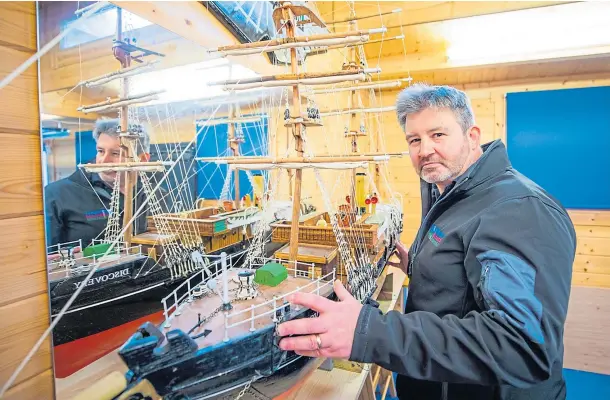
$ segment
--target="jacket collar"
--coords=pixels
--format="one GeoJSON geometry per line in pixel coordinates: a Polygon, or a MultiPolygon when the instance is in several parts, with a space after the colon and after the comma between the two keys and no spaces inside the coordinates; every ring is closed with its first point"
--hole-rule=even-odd
{"type": "MultiPolygon", "coordinates": [[[[480,158],[453,182],[446,188],[447,192],[455,191],[461,193],[471,190],[482,183],[495,176],[513,167],[510,163],[504,143],[500,140],[495,140],[481,146],[483,153],[480,158]]],[[[435,184],[431,184],[420,179],[423,217],[428,213],[434,202],[435,194],[438,190],[435,184]]]]}

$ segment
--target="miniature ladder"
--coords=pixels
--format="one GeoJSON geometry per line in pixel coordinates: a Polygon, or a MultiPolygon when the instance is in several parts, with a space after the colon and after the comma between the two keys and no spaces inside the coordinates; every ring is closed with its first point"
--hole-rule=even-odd
{"type": "MultiPolygon", "coordinates": [[[[342,231],[339,226],[335,211],[331,204],[329,196],[322,180],[318,169],[314,169],[317,182],[320,188],[331,222],[332,229],[337,241],[339,251],[342,259],[345,265],[345,268],[348,275],[348,282],[351,286],[353,280],[357,287],[360,288],[359,281],[353,274],[356,272],[355,265],[352,258],[348,243],[342,231]]],[[[351,294],[359,300],[363,300],[361,298],[360,289],[357,293],[353,293],[351,294]]]]}
{"type": "Polygon", "coordinates": [[[121,229],[120,218],[120,189],[121,183],[120,178],[121,174],[117,172],[111,198],[110,209],[110,213],[104,239],[104,243],[114,243],[118,237],[120,233],[121,229]]]}
{"type": "MultiPolygon", "coordinates": [[[[144,190],[149,200],[149,208],[157,230],[162,235],[171,235],[171,230],[167,221],[163,218],[157,217],[162,214],[162,210],[159,201],[157,200],[148,176],[144,172],[140,172],[140,176],[144,190]]],[[[180,257],[178,246],[173,241],[166,244],[164,244],[166,256],[166,261],[171,273],[171,279],[173,279],[177,276],[184,274],[180,265],[181,264],[174,265],[173,261],[179,259],[180,257]]]]}
{"type": "MultiPolygon", "coordinates": [[[[265,238],[266,227],[273,221],[273,213],[271,207],[263,207],[262,213],[262,217],[255,225],[255,232],[253,232],[254,237],[253,238],[248,252],[247,253],[245,261],[243,265],[252,268],[252,264],[256,264],[257,259],[264,260],[265,238]]],[[[246,173],[252,187],[256,187],[251,171],[247,170],[246,173]]],[[[278,172],[271,194],[275,193],[279,182],[279,174],[278,172]]],[[[273,199],[269,197],[267,204],[271,203],[273,199]]]]}
{"type": "MultiPolygon", "coordinates": [[[[229,201],[231,200],[229,196],[230,187],[231,179],[233,174],[231,172],[229,168],[227,168],[227,175],[225,179],[224,183],[219,199],[219,203],[222,207],[225,201],[229,201]]],[[[238,205],[235,206],[238,207],[238,205]]]]}

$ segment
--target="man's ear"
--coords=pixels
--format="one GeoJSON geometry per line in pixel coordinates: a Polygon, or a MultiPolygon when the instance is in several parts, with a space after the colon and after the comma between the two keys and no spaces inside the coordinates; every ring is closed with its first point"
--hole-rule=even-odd
{"type": "Polygon", "coordinates": [[[143,162],[148,162],[150,159],[150,154],[148,153],[144,153],[140,155],[140,161],[143,162]]]}
{"type": "Polygon", "coordinates": [[[470,128],[468,132],[468,136],[471,146],[472,150],[480,146],[480,142],[481,132],[479,127],[475,125],[470,128]]]}

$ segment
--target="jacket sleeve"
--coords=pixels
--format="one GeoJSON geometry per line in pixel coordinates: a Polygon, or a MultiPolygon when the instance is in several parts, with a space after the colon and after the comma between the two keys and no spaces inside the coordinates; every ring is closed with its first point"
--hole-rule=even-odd
{"type": "Polygon", "coordinates": [[[497,204],[484,212],[468,226],[468,240],[464,239],[466,273],[481,312],[473,311],[461,318],[451,315],[441,317],[429,312],[417,311],[405,315],[394,311],[384,315],[378,310],[366,305],[361,311],[356,329],[350,360],[375,363],[387,369],[415,379],[443,382],[488,385],[507,385],[524,388],[547,379],[550,375],[553,364],[562,354],[563,328],[567,311],[576,241],[572,223],[565,213],[534,198],[526,198],[497,204]]]}

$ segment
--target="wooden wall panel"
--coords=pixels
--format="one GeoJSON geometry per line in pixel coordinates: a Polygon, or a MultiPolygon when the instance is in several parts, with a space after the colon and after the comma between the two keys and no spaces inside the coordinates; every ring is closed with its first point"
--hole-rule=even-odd
{"type": "Polygon", "coordinates": [[[3,46],[10,47],[21,50],[36,50],[36,28],[35,11],[28,2],[0,2],[0,31],[2,35],[0,42],[3,46]]]}
{"type": "MultiPolygon", "coordinates": [[[[44,233],[42,212],[41,161],[37,73],[37,68],[35,64],[0,91],[0,147],[4,156],[0,159],[0,255],[0,352],[3,358],[0,368],[0,381],[4,384],[49,325],[49,306],[47,292],[46,264],[44,260],[44,233]]],[[[36,2],[7,2],[0,5],[0,79],[5,77],[36,51],[36,2]]],[[[5,398],[25,400],[53,398],[53,380],[50,344],[47,340],[20,374],[5,398]]]]}
{"type": "Polygon", "coordinates": [[[600,288],[588,288],[576,286],[572,288],[567,320],[565,325],[564,340],[565,351],[564,364],[565,368],[580,370],[610,375],[610,337],[608,333],[610,329],[610,289],[600,288]]]}
{"type": "MultiPolygon", "coordinates": [[[[43,214],[42,197],[42,174],[40,161],[41,157],[40,137],[36,135],[4,133],[0,131],[0,148],[3,152],[3,157],[0,163],[0,219],[16,216],[43,214]]],[[[38,110],[37,106],[34,110],[38,110]]]]}
{"type": "MultiPolygon", "coordinates": [[[[38,114],[38,96],[37,67],[34,63],[18,77],[11,82],[8,86],[2,89],[2,94],[0,97],[0,108],[2,111],[2,117],[0,120],[0,130],[7,132],[21,132],[30,133],[39,131],[39,117],[35,119],[32,118],[32,107],[35,107],[38,114]]],[[[26,61],[35,51],[21,51],[0,45],[0,75],[6,76],[26,61]]]]}
{"type": "Polygon", "coordinates": [[[0,292],[2,296],[0,307],[34,295],[46,294],[48,290],[45,262],[44,221],[42,215],[29,217],[0,219],[0,266],[20,266],[16,268],[2,268],[2,278],[0,282],[0,292]]]}
{"type": "MultiPolygon", "coordinates": [[[[0,333],[0,352],[2,356],[2,362],[0,366],[0,382],[6,382],[15,369],[49,325],[48,318],[41,318],[41,315],[48,314],[49,306],[47,292],[39,295],[16,301],[0,307],[0,320],[4,326],[0,333]]],[[[50,344],[48,338],[41,348],[27,365],[15,382],[17,384],[37,375],[51,368],[50,344]]]]}
{"type": "Polygon", "coordinates": [[[47,399],[52,399],[54,388],[53,384],[54,380],[53,374],[51,369],[48,369],[43,372],[22,383],[14,386],[7,392],[3,398],[5,400],[15,400],[34,399],[38,400],[47,399]],[[40,397],[41,394],[48,394],[50,397],[40,397]]]}

